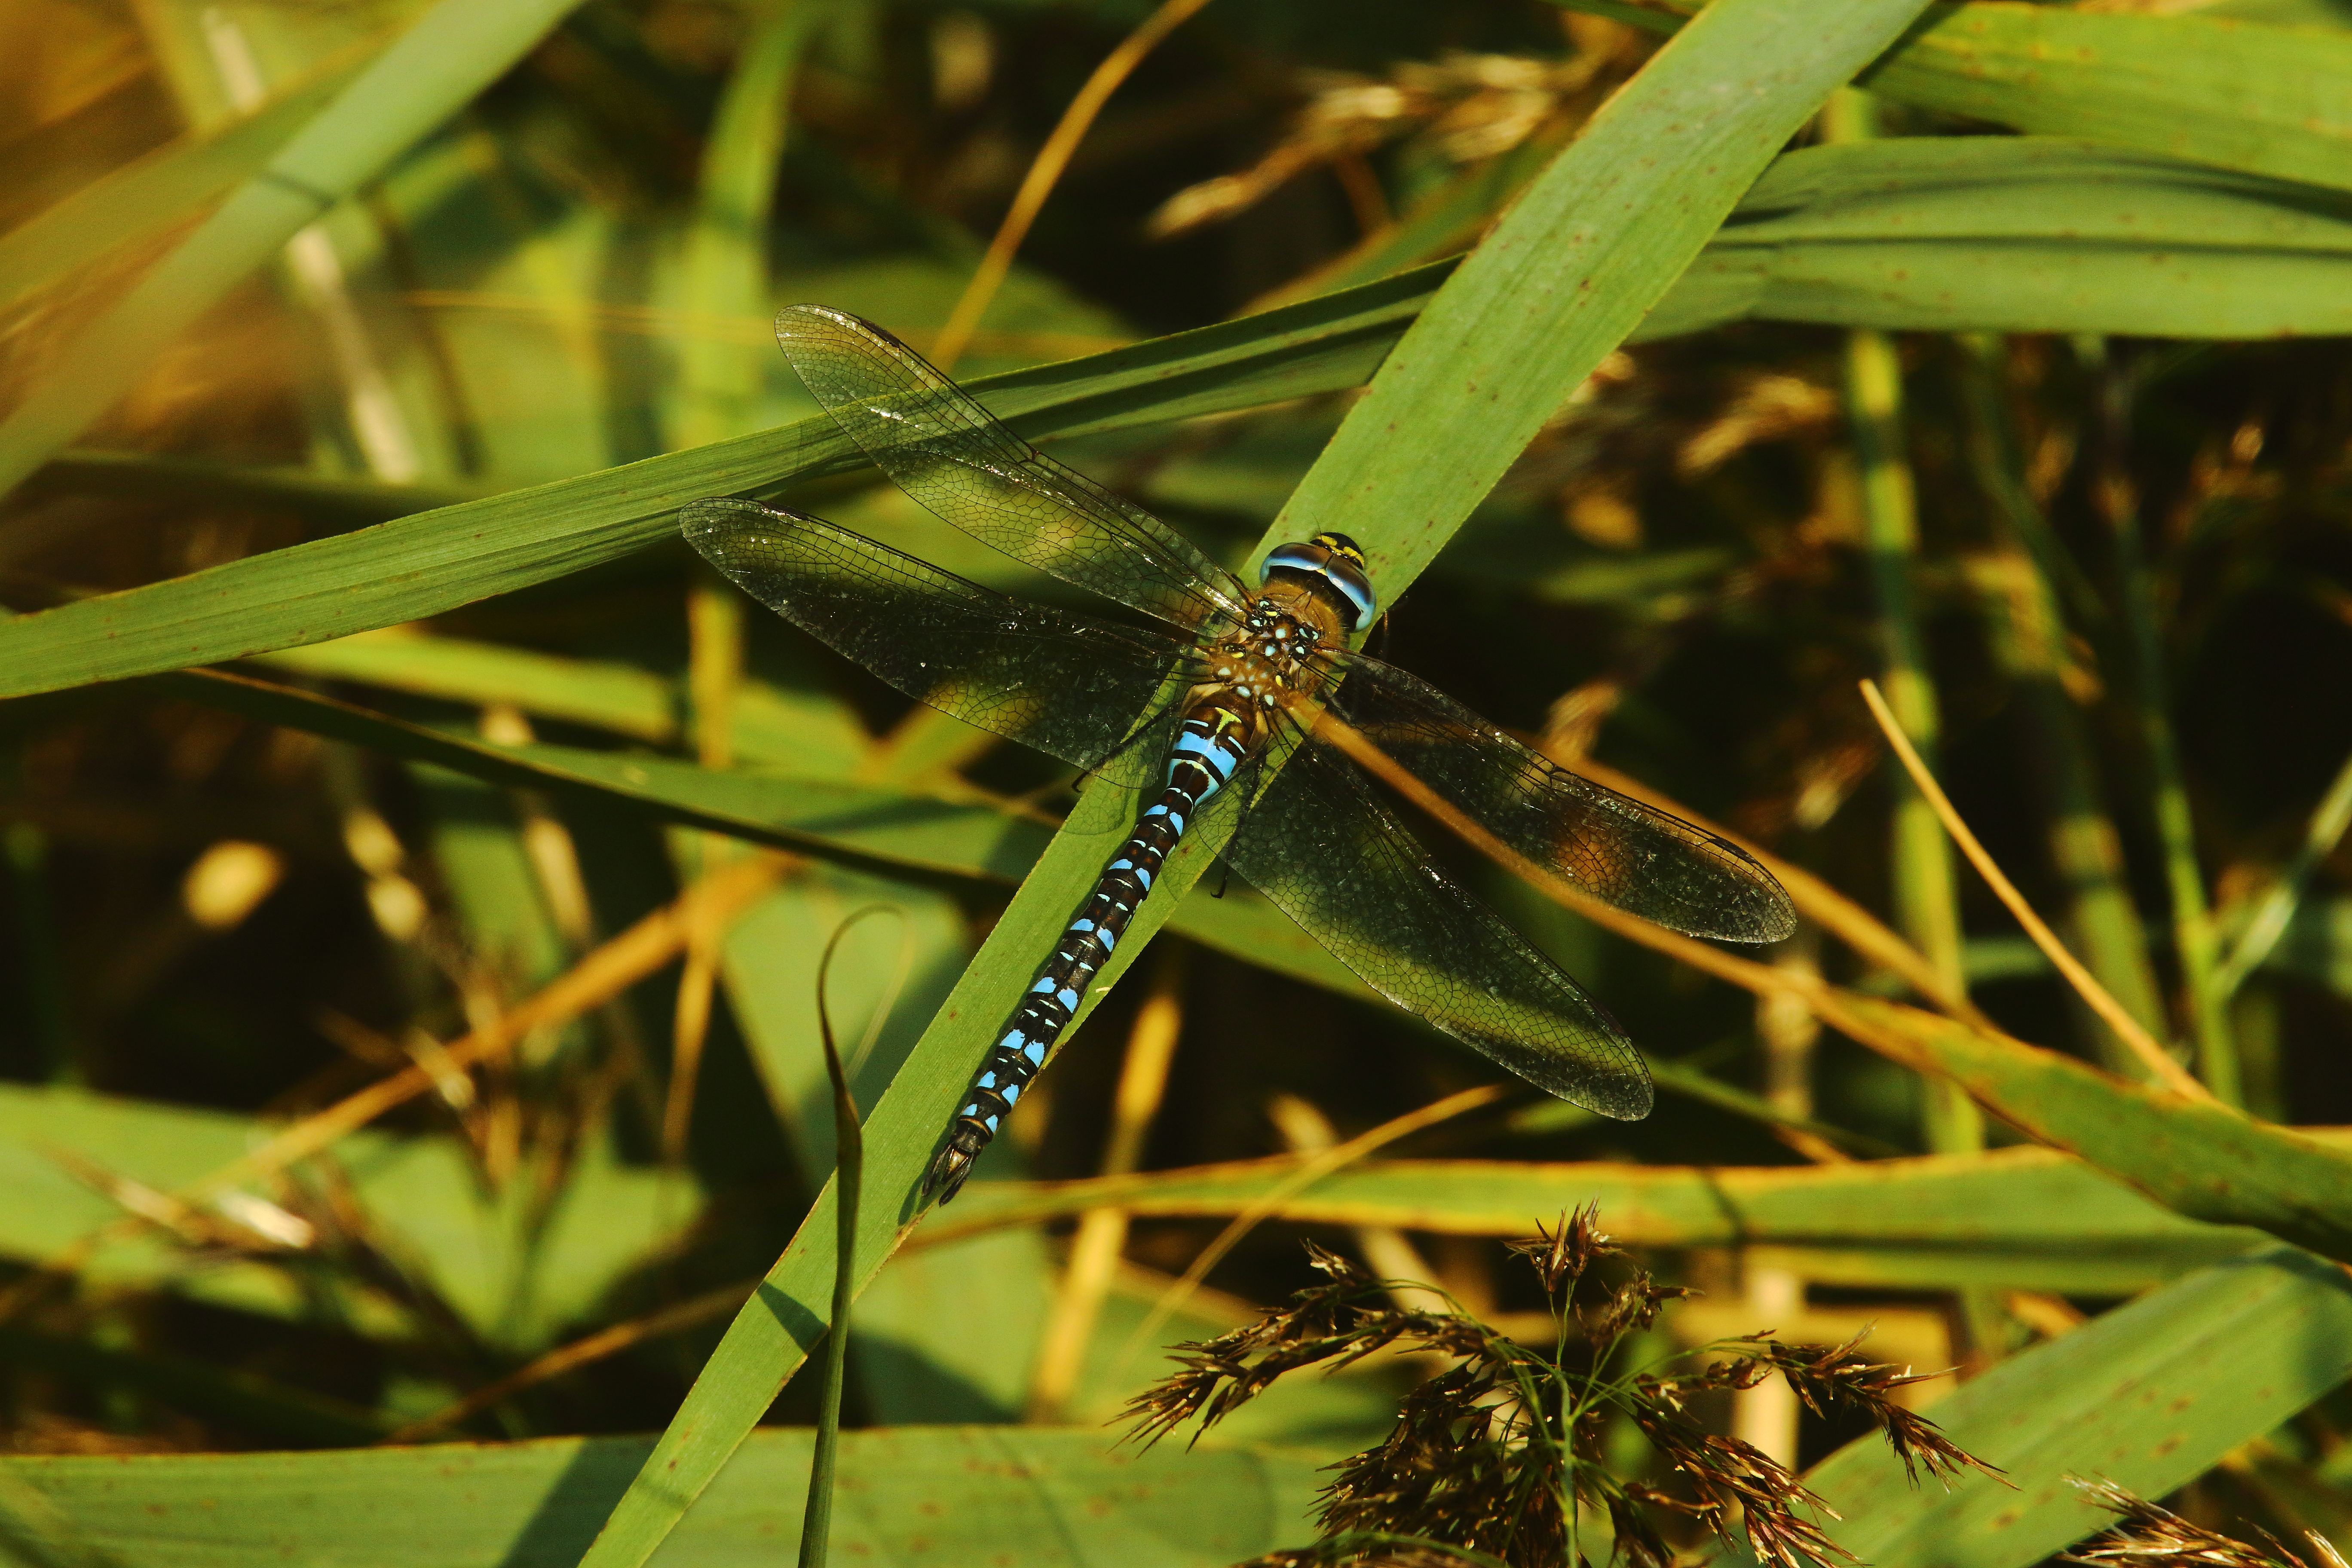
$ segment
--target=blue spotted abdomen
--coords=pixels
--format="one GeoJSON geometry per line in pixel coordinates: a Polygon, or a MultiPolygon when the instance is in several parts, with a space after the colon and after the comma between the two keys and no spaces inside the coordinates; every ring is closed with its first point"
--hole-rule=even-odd
{"type": "Polygon", "coordinates": [[[1110,954],[1202,804],[1227,783],[1248,751],[1240,717],[1221,705],[1203,704],[1188,713],[1171,749],[1165,789],[1142,813],[1131,836],[1109,859],[1093,892],[1069,925],[971,1082],[924,1185],[943,1203],[955,1196],[981,1151],[993,1136],[1072,1017],[1087,987],[1110,954]]]}

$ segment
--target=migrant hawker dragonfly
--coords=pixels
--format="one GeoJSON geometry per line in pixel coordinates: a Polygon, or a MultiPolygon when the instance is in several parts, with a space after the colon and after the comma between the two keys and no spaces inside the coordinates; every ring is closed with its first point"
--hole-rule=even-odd
{"type": "Polygon", "coordinates": [[[858,317],[798,305],[777,318],[779,343],[810,392],[867,457],[917,502],[1013,559],[1155,618],[1167,631],[1113,623],[1003,595],[823,520],[738,500],[703,500],[683,509],[681,528],[695,549],[749,594],[909,696],[1118,784],[1159,785],[975,1075],[926,1178],[926,1191],[950,1199],[1046,1057],[1180,839],[1206,809],[1237,814],[1226,861],[1378,992],[1539,1088],[1612,1118],[1641,1119],[1653,1104],[1647,1069],[1620,1026],[1570,976],[1441,870],[1374,793],[1354,763],[1303,730],[1327,707],[1515,850],[1619,907],[1690,935],[1758,943],[1790,934],[1794,912],[1775,879],[1736,846],[1550,763],[1418,678],[1349,647],[1380,614],[1360,550],[1336,532],[1272,551],[1255,592],[1150,514],[1035,450],[905,344],[858,317]]]}

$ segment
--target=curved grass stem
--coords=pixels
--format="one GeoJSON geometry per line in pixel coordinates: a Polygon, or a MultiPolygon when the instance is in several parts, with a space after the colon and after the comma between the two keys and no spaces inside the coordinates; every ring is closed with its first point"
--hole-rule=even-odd
{"type": "Polygon", "coordinates": [[[1874,682],[1864,680],[1861,689],[1874,716],[1923,796],[1931,804],[1942,825],[2043,953],[2140,1061],[2155,1080],[2188,1097],[2210,1101],[2214,1097],[2208,1088],[2188,1072],[2065,947],[1982,847],[1933,777],[1874,682]]]}

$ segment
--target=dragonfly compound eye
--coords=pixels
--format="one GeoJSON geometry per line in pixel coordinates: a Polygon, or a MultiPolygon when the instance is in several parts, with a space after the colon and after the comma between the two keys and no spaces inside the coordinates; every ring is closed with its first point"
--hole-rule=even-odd
{"type": "Polygon", "coordinates": [[[1370,625],[1377,614],[1377,599],[1364,569],[1362,552],[1342,535],[1320,534],[1311,541],[1285,543],[1269,553],[1262,566],[1262,581],[1270,583],[1279,574],[1313,590],[1323,602],[1340,612],[1349,631],[1360,631],[1370,625]]]}

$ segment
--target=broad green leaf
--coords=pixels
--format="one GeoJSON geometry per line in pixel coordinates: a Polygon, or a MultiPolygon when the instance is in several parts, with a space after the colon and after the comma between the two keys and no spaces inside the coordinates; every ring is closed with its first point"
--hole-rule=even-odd
{"type": "Polygon", "coordinates": [[[442,487],[497,490],[606,468],[660,449],[641,407],[649,369],[612,340],[614,319],[644,305],[638,271],[618,259],[646,241],[637,227],[600,204],[573,201],[551,216],[515,196],[539,178],[529,142],[555,129],[547,104],[530,106],[540,123],[504,121],[504,115],[469,114],[399,159],[364,212],[341,208],[328,221],[357,288],[404,296],[410,308],[371,317],[372,344],[402,413],[420,470],[442,487]]]}
{"type": "Polygon", "coordinates": [[[2340,0],[2218,0],[2206,10],[2210,16],[2284,26],[2352,27],[2352,8],[2340,0]]]}
{"type": "Polygon", "coordinates": [[[59,368],[0,423],[0,494],[12,489],[115,404],[165,344],[304,226],[380,173],[407,147],[447,119],[530,48],[578,0],[443,0],[371,63],[247,182],[58,355],[59,368]]]}
{"type": "MultiPolygon", "coordinates": [[[[0,1536],[32,1562],[137,1563],[142,1568],[222,1568],[260,1563],[366,1568],[568,1568],[651,1447],[646,1437],[613,1436],[493,1445],[451,1444],[332,1453],[0,1458],[0,1536]]],[[[845,1431],[831,1538],[835,1561],[888,1565],[990,1563],[1015,1542],[1026,1568],[1213,1568],[1310,1538],[1317,1457],[1279,1449],[1231,1447],[1115,1448],[1097,1433],[996,1427],[845,1431]]],[[[772,1568],[795,1552],[812,1431],[771,1428],[755,1435],[659,1559],[677,1568],[772,1568]]]]}
{"type": "Polygon", "coordinates": [[[2280,26],[2190,15],[2146,15],[2012,3],[1937,5],[1928,23],[1863,78],[1863,85],[1895,101],[1990,121],[2037,133],[2079,137],[2313,184],[2352,189],[2352,35],[2327,29],[2280,26]]]}
{"type": "Polygon", "coordinates": [[[2352,1287],[2341,1269],[2293,1248],[2273,1248],[2210,1268],[2115,1310],[1975,1377],[1935,1406],[1934,1418],[1954,1442],[2005,1471],[2008,1485],[1978,1472],[1914,1489],[1875,1434],[1850,1444],[1809,1473],[1806,1482],[1843,1519],[1822,1521],[1832,1540],[1874,1568],[2026,1568],[2114,1521],[2067,1483],[2067,1476],[2110,1479],[2147,1498],[2159,1498],[2193,1479],[2239,1447],[2268,1433],[2339,1385],[2352,1370],[2352,1287]]]}
{"type": "MultiPolygon", "coordinates": [[[[1285,1199],[1272,1215],[1291,1223],[1321,1226],[1376,1226],[1431,1233],[1520,1238],[1566,1210],[1596,1203],[1611,1235],[1623,1242],[1652,1247],[1748,1247],[1758,1259],[1801,1257],[1808,1278],[1852,1284],[2007,1282],[2011,1287],[2118,1295],[2242,1252],[2263,1239],[2252,1229],[2204,1225],[2178,1215],[2081,1162],[2048,1150],[2020,1147],[1986,1155],[1919,1157],[1827,1166],[1699,1168],[1607,1163],[1437,1160],[1373,1162],[1342,1170],[1285,1199]]],[[[1225,1217],[1251,1208],[1290,1175],[1294,1163],[1276,1159],[1059,1184],[992,1183],[929,1224],[917,1247],[995,1226],[1036,1225],[1110,1205],[1144,1216],[1225,1217]]]]}
{"type": "Polygon", "coordinates": [[[1640,338],[1667,337],[1739,319],[1802,321],[1900,330],[2126,332],[2147,336],[2244,338],[2352,332],[2352,303],[2341,283],[2352,254],[2352,195],[2056,138],[1901,138],[1807,149],[1779,159],[1640,330],[1640,338]]]}
{"type": "Polygon", "coordinates": [[[2074,1057],[1994,1037],[1932,1015],[1846,994],[1836,1004],[1874,1047],[1958,1084],[1981,1104],[2049,1147],[2074,1153],[2182,1215],[2216,1224],[2255,1226],[2340,1260],[2352,1261],[2352,1152],[2295,1130],[2254,1121],[2219,1104],[2117,1079],[2074,1057]]]}
{"type": "Polygon", "coordinates": [[[785,882],[736,921],[723,942],[723,969],[731,1003],[780,1121],[792,1132],[800,1172],[814,1188],[833,1170],[833,1139],[818,1026],[820,967],[828,943],[851,918],[878,907],[888,913],[866,915],[844,935],[824,976],[825,1004],[861,1105],[876,1102],[970,958],[965,919],[952,900],[939,890],[837,867],[814,866],[785,882]],[[887,1019],[874,1016],[886,1001],[893,1004],[887,1019]],[[873,1029],[871,1047],[856,1054],[873,1029]]]}
{"type": "MultiPolygon", "coordinates": [[[[1426,355],[1391,356],[1307,483],[1306,516],[1356,500],[1375,473],[1405,487],[1349,510],[1343,525],[1386,570],[1382,589],[1393,598],[1431,558],[1537,428],[1681,271],[1743,189],[1829,91],[1891,39],[1917,10],[1916,0],[1849,0],[1826,9],[1783,0],[1720,0],[1620,93],[1443,290],[1401,348],[1426,355]],[[1461,374],[1474,365],[1502,374],[1484,397],[1464,397],[1461,374]],[[1395,414],[1402,387],[1419,401],[1401,426],[1379,435],[1395,414]],[[1792,30],[1818,42],[1788,66],[1792,30]],[[1572,303],[1615,293],[1624,301],[1596,312],[1572,303]],[[1563,341],[1545,353],[1525,352],[1557,331],[1563,341]],[[1572,331],[1549,321],[1564,298],[1572,331]],[[1525,361],[1513,368],[1488,364],[1496,355],[1525,361]]],[[[913,1189],[959,1093],[1060,927],[1100,871],[1105,836],[1126,826],[1131,791],[1088,789],[868,1122],[870,1210],[860,1255],[884,1258],[914,1214],[913,1189]]],[[[585,1562],[605,1567],[645,1563],[722,1466],[819,1335],[832,1278],[833,1196],[830,1187],[754,1299],[737,1318],[585,1562]]],[[[1113,984],[1214,855],[1205,830],[1187,836],[1086,1003],[1113,984]]]]}

